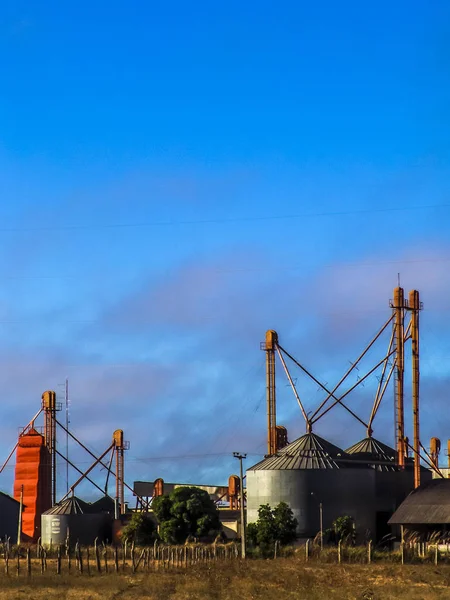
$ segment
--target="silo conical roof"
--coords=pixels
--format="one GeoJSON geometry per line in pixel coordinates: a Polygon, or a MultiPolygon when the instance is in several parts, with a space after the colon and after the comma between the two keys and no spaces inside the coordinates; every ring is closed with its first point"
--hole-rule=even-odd
{"type": "Polygon", "coordinates": [[[393,471],[397,470],[396,461],[396,450],[372,437],[366,437],[355,444],[346,450],[347,453],[360,460],[367,461],[368,465],[380,470],[386,471],[393,471]]]}
{"type": "Polygon", "coordinates": [[[56,504],[50,509],[44,512],[43,514],[51,514],[58,515],[56,514],[64,515],[83,514],[91,512],[90,505],[82,500],[74,496],[72,496],[56,504]]]}
{"type": "Polygon", "coordinates": [[[349,458],[342,449],[322,438],[312,433],[307,433],[280,450],[274,455],[266,458],[249,469],[250,470],[285,470],[308,469],[338,469],[346,466],[339,460],[349,458]]]}

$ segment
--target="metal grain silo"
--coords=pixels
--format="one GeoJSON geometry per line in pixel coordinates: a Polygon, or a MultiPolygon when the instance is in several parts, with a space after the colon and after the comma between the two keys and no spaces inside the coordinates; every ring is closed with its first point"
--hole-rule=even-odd
{"type": "Polygon", "coordinates": [[[353,516],[359,532],[374,529],[373,493],[374,489],[374,471],[363,465],[358,465],[340,448],[313,433],[307,433],[273,455],[265,459],[247,470],[247,516],[249,523],[257,520],[259,507],[265,503],[275,507],[281,500],[290,506],[298,522],[298,536],[307,537],[316,535],[319,530],[319,505],[322,504],[323,518],[323,528],[328,528],[337,517],[345,515],[353,516]]]}
{"type": "Polygon", "coordinates": [[[77,542],[83,545],[92,545],[96,537],[100,541],[111,540],[111,519],[109,515],[103,512],[92,512],[92,507],[87,503],[75,497],[71,497],[53,506],[50,510],[43,513],[41,519],[42,535],[41,533],[42,545],[46,546],[64,544],[68,536],[71,545],[77,542]]]}
{"type": "MultiPolygon", "coordinates": [[[[372,437],[366,437],[346,450],[358,464],[365,464],[374,472],[375,480],[374,496],[375,500],[375,536],[377,541],[392,532],[388,523],[389,519],[397,508],[414,488],[414,481],[413,462],[411,458],[406,459],[404,468],[399,467],[397,461],[397,453],[395,449],[372,437]]],[[[421,471],[421,478],[425,481],[431,480],[431,473],[424,467],[421,471]]]]}

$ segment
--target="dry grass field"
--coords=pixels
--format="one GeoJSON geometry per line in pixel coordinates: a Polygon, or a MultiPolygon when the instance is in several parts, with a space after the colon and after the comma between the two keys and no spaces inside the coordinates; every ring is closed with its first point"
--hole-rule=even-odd
{"type": "Polygon", "coordinates": [[[370,565],[305,563],[295,558],[282,558],[275,560],[255,560],[222,562],[196,565],[186,569],[129,574],[62,575],[58,576],[48,571],[44,574],[36,573],[29,582],[26,575],[0,575],[0,600],[51,600],[56,599],[79,600],[208,600],[280,600],[284,599],[307,600],[331,599],[342,600],[388,600],[392,599],[421,600],[450,599],[450,565],[443,564],[436,567],[430,564],[407,565],[389,564],[374,564],[370,565]]]}

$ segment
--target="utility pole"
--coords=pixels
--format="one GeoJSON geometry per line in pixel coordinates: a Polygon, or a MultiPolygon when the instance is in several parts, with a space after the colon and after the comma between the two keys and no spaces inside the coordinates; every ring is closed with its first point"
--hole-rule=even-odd
{"type": "Polygon", "coordinates": [[[241,532],[241,555],[244,560],[246,557],[246,528],[245,523],[244,500],[244,496],[243,473],[243,459],[245,459],[247,455],[245,454],[241,454],[238,452],[233,452],[233,456],[239,460],[240,464],[240,510],[241,532]]]}
{"type": "Polygon", "coordinates": [[[18,547],[21,543],[22,523],[23,503],[23,501],[24,485],[22,483],[21,488],[20,498],[19,515],[18,525],[17,542],[18,547]]]}

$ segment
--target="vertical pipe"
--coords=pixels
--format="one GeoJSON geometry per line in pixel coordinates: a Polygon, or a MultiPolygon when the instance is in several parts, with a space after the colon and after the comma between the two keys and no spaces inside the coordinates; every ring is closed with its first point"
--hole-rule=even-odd
{"type": "Polygon", "coordinates": [[[124,449],[123,430],[116,430],[113,435],[113,439],[115,447],[116,457],[116,502],[118,502],[120,507],[120,513],[125,514],[124,491],[124,449]]]}
{"type": "Polygon", "coordinates": [[[413,417],[413,434],[414,438],[413,442],[414,454],[414,488],[420,487],[420,424],[419,401],[419,385],[420,381],[419,360],[419,316],[420,304],[419,293],[416,289],[409,292],[409,307],[411,311],[411,329],[412,351],[412,395],[413,417]]]}
{"type": "Polygon", "coordinates": [[[52,506],[56,504],[56,393],[53,391],[47,391],[42,395],[44,414],[45,414],[44,431],[45,444],[50,454],[50,462],[51,480],[50,484],[51,492],[51,502],[52,506]]]}
{"type": "Polygon", "coordinates": [[[266,357],[266,382],[267,404],[268,428],[268,455],[272,455],[276,453],[277,449],[276,438],[276,398],[275,375],[275,351],[278,340],[277,332],[270,330],[266,332],[266,341],[265,345],[266,357]]]}
{"type": "Polygon", "coordinates": [[[66,378],[65,385],[65,396],[66,428],[67,432],[66,433],[66,492],[70,491],[69,490],[69,436],[68,432],[70,420],[69,422],[69,385],[68,378],[66,378]]]}
{"type": "Polygon", "coordinates": [[[396,351],[396,444],[397,448],[398,464],[400,468],[404,468],[405,464],[404,413],[404,309],[405,305],[404,300],[404,290],[400,287],[394,288],[394,296],[393,307],[395,315],[394,327],[395,329],[396,351]]]}

